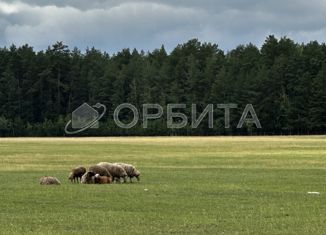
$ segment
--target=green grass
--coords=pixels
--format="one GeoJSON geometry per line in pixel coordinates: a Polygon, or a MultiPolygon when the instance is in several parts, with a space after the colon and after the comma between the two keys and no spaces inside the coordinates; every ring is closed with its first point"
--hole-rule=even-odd
{"type": "Polygon", "coordinates": [[[162,138],[98,138],[46,139],[38,138],[0,139],[0,234],[234,234],[326,234],[326,137],[222,137],[210,138],[206,137],[162,138]],[[70,184],[67,179],[70,168],[79,165],[87,166],[101,161],[133,163],[142,173],[141,182],[129,184],[97,185],[70,184]],[[56,176],[62,181],[62,186],[40,186],[37,181],[44,175],[56,176]],[[319,191],[320,195],[308,195],[307,191],[319,191]]]}

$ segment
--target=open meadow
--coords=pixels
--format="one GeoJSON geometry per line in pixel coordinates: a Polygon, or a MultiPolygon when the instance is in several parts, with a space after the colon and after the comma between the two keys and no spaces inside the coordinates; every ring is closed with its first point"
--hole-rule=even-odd
{"type": "Polygon", "coordinates": [[[132,137],[110,138],[6,138],[0,139],[0,234],[235,234],[326,234],[326,136],[303,136],[301,137],[132,137]],[[88,166],[102,161],[131,163],[141,171],[141,181],[132,183],[103,185],[87,185],[70,183],[67,178],[71,168],[79,165],[88,166]],[[39,178],[46,175],[58,177],[63,185],[57,186],[39,186],[39,178]],[[309,195],[308,191],[318,191],[321,195],[309,195]]]}

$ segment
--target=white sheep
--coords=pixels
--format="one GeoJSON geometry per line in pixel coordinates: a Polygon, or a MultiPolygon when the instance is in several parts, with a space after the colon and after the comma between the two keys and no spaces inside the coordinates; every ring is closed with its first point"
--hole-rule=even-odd
{"type": "Polygon", "coordinates": [[[120,183],[120,178],[124,178],[123,179],[125,183],[126,181],[127,174],[123,167],[119,165],[106,162],[101,162],[96,165],[101,166],[107,169],[111,175],[112,177],[112,181],[119,180],[120,183]]]}
{"type": "Polygon", "coordinates": [[[119,165],[122,167],[123,167],[127,174],[130,179],[130,182],[132,182],[132,178],[135,177],[137,178],[137,181],[140,181],[140,171],[137,170],[133,165],[124,163],[113,163],[119,165]]]}

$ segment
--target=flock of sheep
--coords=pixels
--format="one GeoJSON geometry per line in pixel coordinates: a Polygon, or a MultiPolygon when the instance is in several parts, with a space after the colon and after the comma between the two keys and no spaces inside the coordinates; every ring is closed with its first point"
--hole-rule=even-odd
{"type": "MultiPolygon", "coordinates": [[[[140,178],[140,173],[133,165],[124,163],[115,163],[101,162],[97,164],[90,166],[87,171],[85,167],[80,166],[73,169],[70,173],[68,179],[72,182],[79,182],[85,184],[109,184],[115,182],[121,182],[122,179],[125,184],[127,181],[128,176],[131,183],[134,176],[139,182],[140,178]]],[[[48,176],[40,178],[40,185],[61,185],[60,181],[55,177],[48,176]]]]}

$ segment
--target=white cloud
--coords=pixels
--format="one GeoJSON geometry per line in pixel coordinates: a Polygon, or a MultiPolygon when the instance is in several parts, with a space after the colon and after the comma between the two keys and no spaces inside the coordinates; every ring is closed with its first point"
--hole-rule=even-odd
{"type": "Polygon", "coordinates": [[[103,47],[112,45],[113,48],[120,47],[138,47],[138,43],[145,45],[151,44],[153,38],[159,34],[161,30],[179,29],[183,29],[192,22],[196,25],[200,19],[198,19],[198,12],[192,9],[186,8],[174,8],[169,6],[156,3],[128,3],[102,9],[94,8],[96,9],[82,10],[68,6],[64,7],[50,6],[33,6],[21,3],[14,3],[12,4],[5,4],[11,9],[16,9],[16,11],[10,13],[11,21],[6,27],[4,31],[4,40],[8,43],[22,44],[27,43],[34,45],[38,48],[43,47],[54,41],[61,40],[71,44],[75,44],[79,46],[93,45],[103,47]]]}
{"type": "Polygon", "coordinates": [[[38,49],[43,49],[56,41],[63,41],[71,46],[77,46],[83,49],[90,45],[110,52],[114,52],[126,47],[150,50],[164,44],[170,49],[178,44],[186,41],[191,38],[197,37],[201,40],[217,43],[224,49],[231,49],[240,44],[252,42],[260,46],[267,34],[287,35],[298,41],[325,40],[326,32],[324,24],[326,17],[326,5],[323,0],[312,0],[308,2],[301,0],[294,2],[289,0],[279,1],[266,1],[250,0],[246,1],[234,0],[223,1],[209,0],[202,1],[188,0],[174,1],[170,0],[152,1],[146,0],[138,1],[98,0],[92,1],[78,0],[48,0],[0,1],[0,43],[7,45],[14,43],[19,45],[27,43],[38,49]]]}
{"type": "Polygon", "coordinates": [[[7,2],[0,2],[0,12],[6,14],[10,14],[18,12],[18,7],[16,5],[5,3],[7,2]]]}

